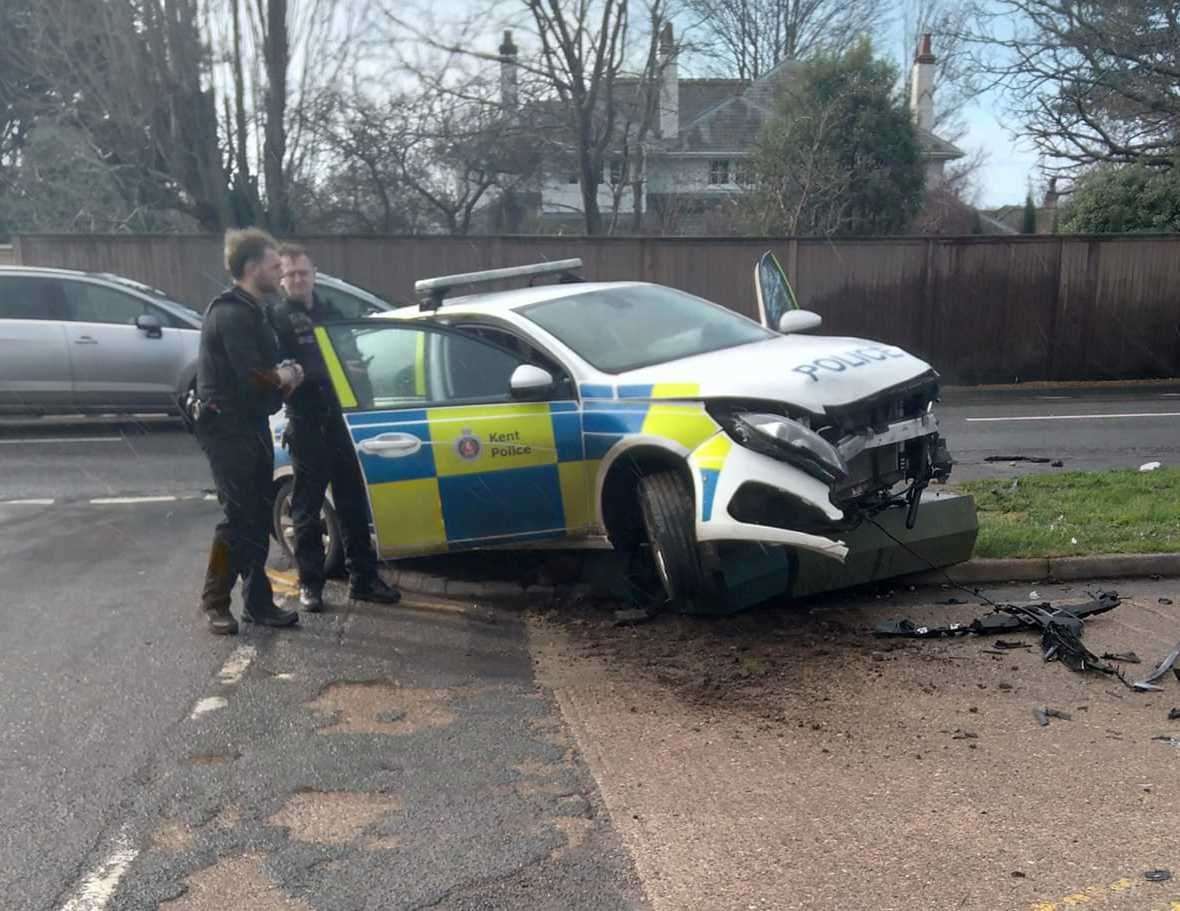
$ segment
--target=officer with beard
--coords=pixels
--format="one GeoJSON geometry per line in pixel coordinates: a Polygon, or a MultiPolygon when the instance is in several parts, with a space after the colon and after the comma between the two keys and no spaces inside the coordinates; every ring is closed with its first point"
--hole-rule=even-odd
{"type": "Polygon", "coordinates": [[[277,607],[266,569],[273,502],[273,447],[267,419],[300,384],[303,371],[296,365],[279,365],[278,346],[263,300],[278,291],[282,268],[275,239],[261,230],[249,229],[227,232],[225,240],[225,263],[234,283],[208,306],[202,326],[197,373],[197,410],[194,433],[209,461],[224,516],[214,533],[202,596],[202,606],[213,634],[237,634],[238,624],[230,610],[232,587],[241,578],[244,621],[282,628],[298,623],[298,613],[277,607]]]}
{"type": "MultiPolygon", "coordinates": [[[[296,360],[305,371],[306,381],[285,403],[288,420],[287,439],[294,470],[291,510],[295,533],[294,549],[299,575],[301,609],[312,613],[323,610],[325,552],[322,539],[321,511],[329,483],[332,487],[334,507],[338,517],[350,581],[350,599],[394,605],[401,594],[378,577],[376,556],[370,536],[368,503],[355,449],[314,333],[315,325],[342,318],[338,311],[315,292],[315,266],[304,247],[285,243],[280,250],[284,299],[273,306],[270,315],[279,341],[280,357],[296,360]]],[[[344,352],[345,359],[359,357],[359,352],[344,352]]]]}

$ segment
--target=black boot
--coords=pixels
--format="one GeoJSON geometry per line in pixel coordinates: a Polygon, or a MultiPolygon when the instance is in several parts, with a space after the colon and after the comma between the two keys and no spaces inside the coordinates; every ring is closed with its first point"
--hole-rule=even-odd
{"type": "Polygon", "coordinates": [[[366,577],[354,577],[350,580],[349,599],[355,600],[386,604],[398,604],[401,599],[401,593],[395,588],[385,583],[377,574],[366,577]]]}
{"type": "Polygon", "coordinates": [[[287,627],[297,624],[299,620],[299,614],[295,611],[289,611],[281,608],[276,605],[271,605],[270,608],[258,613],[252,613],[248,611],[243,611],[243,619],[247,622],[265,626],[278,627],[287,627]]]}
{"type": "Polygon", "coordinates": [[[301,586],[299,592],[299,598],[300,610],[311,613],[317,613],[322,612],[324,608],[324,604],[321,590],[311,586],[301,586]]]}
{"type": "Polygon", "coordinates": [[[238,623],[229,610],[219,611],[208,610],[206,614],[209,628],[214,635],[236,635],[239,631],[238,623]]]}

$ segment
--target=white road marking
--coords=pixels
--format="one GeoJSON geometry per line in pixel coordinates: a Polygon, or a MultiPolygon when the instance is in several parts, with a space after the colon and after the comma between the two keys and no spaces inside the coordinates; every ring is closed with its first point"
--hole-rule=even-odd
{"type": "Polygon", "coordinates": [[[0,501],[0,505],[53,505],[56,501],[50,497],[43,499],[19,499],[0,501]]]}
{"type": "Polygon", "coordinates": [[[177,501],[177,497],[173,495],[156,495],[152,496],[117,497],[103,498],[97,498],[89,500],[90,505],[115,505],[177,501]]]}
{"type": "Polygon", "coordinates": [[[69,437],[67,438],[10,438],[0,439],[0,445],[31,445],[87,443],[122,443],[123,439],[119,437],[69,437]]]}
{"type": "Polygon", "coordinates": [[[198,701],[194,707],[190,716],[190,720],[194,720],[205,714],[224,708],[228,705],[228,701],[224,697],[218,696],[207,697],[198,701]]]}
{"type": "Polygon", "coordinates": [[[128,827],[124,826],[116,837],[111,849],[100,865],[91,871],[82,881],[70,899],[61,907],[60,911],[101,911],[106,908],[118,887],[119,883],[138,854],[140,850],[132,845],[128,827]]]}
{"type": "Polygon", "coordinates": [[[228,685],[236,684],[240,680],[252,661],[257,655],[256,647],[249,645],[240,645],[235,650],[218,673],[218,680],[222,683],[228,685]]]}
{"type": "Polygon", "coordinates": [[[1063,415],[1019,416],[975,418],[965,418],[968,423],[1028,422],[1033,421],[1084,420],[1147,418],[1180,417],[1180,412],[1168,412],[1164,413],[1126,413],[1104,414],[1063,415]]]}

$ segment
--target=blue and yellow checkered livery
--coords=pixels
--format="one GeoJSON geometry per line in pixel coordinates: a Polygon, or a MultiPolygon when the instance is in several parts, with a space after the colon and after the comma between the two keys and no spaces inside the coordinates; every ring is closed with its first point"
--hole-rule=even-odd
{"type": "Polygon", "coordinates": [[[355,443],[390,432],[413,435],[423,443],[414,454],[391,459],[359,451],[382,550],[406,554],[461,549],[492,541],[515,542],[559,537],[585,532],[593,523],[590,505],[592,480],[584,455],[580,414],[576,403],[506,404],[383,411],[349,414],[346,418],[355,443]]]}

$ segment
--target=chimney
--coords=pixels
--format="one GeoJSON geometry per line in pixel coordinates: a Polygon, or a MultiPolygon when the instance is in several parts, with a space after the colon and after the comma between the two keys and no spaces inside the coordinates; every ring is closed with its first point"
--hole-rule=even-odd
{"type": "Polygon", "coordinates": [[[679,114],[679,90],[677,56],[671,22],[665,22],[660,34],[658,59],[660,88],[659,93],[659,135],[666,139],[674,139],[678,136],[679,114]]]}
{"type": "Polygon", "coordinates": [[[922,34],[918,51],[915,57],[911,77],[911,112],[917,127],[922,130],[931,131],[934,125],[934,107],[933,100],[935,65],[936,61],[931,48],[931,33],[922,34]]]}
{"type": "Polygon", "coordinates": [[[507,110],[515,110],[518,104],[518,88],[517,57],[518,49],[513,42],[511,30],[505,30],[502,44],[499,48],[500,60],[500,79],[501,101],[502,107],[507,110]]]}

